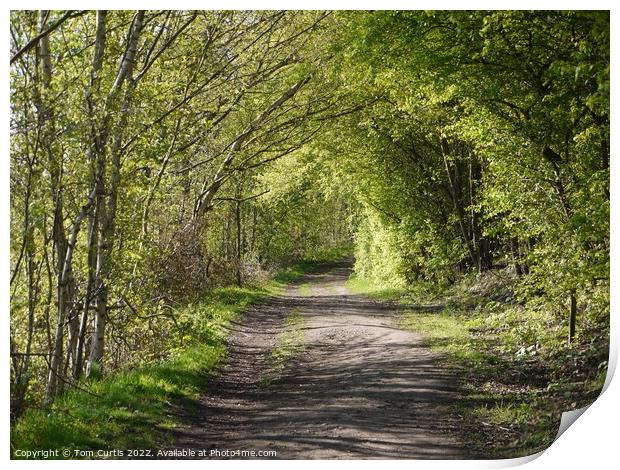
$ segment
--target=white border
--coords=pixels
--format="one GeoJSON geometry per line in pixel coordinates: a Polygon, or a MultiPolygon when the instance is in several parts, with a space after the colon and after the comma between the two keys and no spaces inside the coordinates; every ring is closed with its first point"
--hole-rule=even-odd
{"type": "MultiPolygon", "coordinates": [[[[552,467],[571,469],[597,468],[604,469],[617,465],[619,454],[618,450],[620,387],[617,380],[611,380],[618,359],[619,329],[617,315],[619,265],[616,247],[619,228],[612,223],[611,278],[612,306],[610,365],[606,389],[596,402],[554,443],[536,458],[488,461],[382,461],[379,465],[394,468],[440,468],[461,469],[502,468],[526,464],[528,469],[548,469],[552,467]]],[[[618,78],[616,55],[619,34],[616,27],[614,2],[594,0],[587,2],[572,0],[526,1],[401,1],[385,0],[380,2],[364,0],[353,1],[325,0],[303,2],[294,0],[246,1],[235,0],[213,1],[178,0],[174,2],[158,0],[96,1],[9,1],[3,10],[1,26],[5,40],[5,55],[9,57],[8,42],[9,9],[93,9],[97,8],[118,9],[154,8],[199,9],[355,9],[363,10],[416,9],[590,9],[611,10],[612,83],[618,78]]],[[[8,384],[9,364],[8,326],[9,322],[9,190],[9,123],[8,119],[9,99],[9,84],[8,65],[3,76],[5,93],[2,98],[5,111],[2,115],[5,136],[3,157],[0,169],[0,220],[5,222],[0,230],[0,297],[5,315],[2,324],[2,353],[5,380],[0,381],[5,404],[2,408],[4,423],[2,430],[2,455],[5,460],[9,460],[9,388],[8,384]]],[[[611,170],[612,222],[618,215],[617,207],[620,203],[616,183],[620,176],[614,155],[618,143],[618,127],[612,119],[611,156],[611,170]]],[[[40,464],[52,468],[86,466],[108,466],[111,462],[99,461],[67,461],[57,462],[9,461],[10,465],[16,468],[30,468],[40,464]]],[[[254,468],[282,468],[290,466],[292,462],[255,460],[250,462],[232,461],[210,461],[205,465],[218,467],[237,468],[250,465],[254,468]]],[[[294,461],[297,468],[348,466],[362,469],[377,466],[376,461],[294,461]]],[[[171,463],[166,461],[134,462],[116,461],[111,464],[169,469],[171,463]]],[[[204,467],[204,461],[173,462],[173,466],[204,467]]],[[[612,115],[617,109],[616,93],[612,90],[612,115]]]]}

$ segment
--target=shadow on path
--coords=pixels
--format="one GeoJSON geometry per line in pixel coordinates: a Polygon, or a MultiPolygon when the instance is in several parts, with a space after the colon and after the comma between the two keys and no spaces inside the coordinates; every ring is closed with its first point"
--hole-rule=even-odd
{"type": "Polygon", "coordinates": [[[448,406],[459,398],[455,374],[440,366],[436,355],[425,348],[419,335],[398,328],[394,317],[399,307],[389,302],[380,302],[349,293],[344,285],[350,273],[350,263],[329,264],[315,273],[305,276],[301,282],[309,283],[312,295],[300,296],[297,287],[291,287],[285,295],[249,309],[231,331],[228,357],[217,375],[210,379],[204,395],[197,403],[177,411],[181,426],[174,431],[174,447],[199,449],[277,451],[277,458],[294,459],[341,458],[468,458],[467,449],[458,441],[459,421],[448,413],[448,406]],[[277,335],[286,329],[284,319],[295,308],[303,317],[303,349],[268,386],[260,381],[270,370],[271,351],[276,347],[277,335]]]}

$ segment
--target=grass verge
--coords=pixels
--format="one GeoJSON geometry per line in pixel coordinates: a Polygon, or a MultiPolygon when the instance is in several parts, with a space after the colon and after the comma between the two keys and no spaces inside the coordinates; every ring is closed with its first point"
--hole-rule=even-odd
{"type": "MultiPolygon", "coordinates": [[[[215,370],[226,354],[227,327],[246,307],[281,293],[287,284],[294,281],[315,263],[300,263],[281,272],[265,286],[248,288],[231,287],[219,288],[205,294],[175,312],[177,320],[176,347],[170,348],[169,359],[126,371],[117,372],[98,380],[84,380],[75,388],[59,396],[47,409],[29,409],[11,428],[11,458],[24,458],[23,452],[47,449],[59,449],[58,458],[106,458],[105,450],[156,449],[166,442],[158,442],[175,423],[168,413],[172,403],[196,399],[205,386],[209,373],[215,370]],[[61,452],[68,448],[71,453],[67,456],[61,452]]],[[[293,338],[285,338],[279,361],[284,360],[290,352],[293,338]]],[[[293,327],[298,320],[294,315],[289,321],[293,327]]]]}
{"type": "Polygon", "coordinates": [[[352,275],[347,281],[345,286],[354,292],[362,294],[377,300],[399,300],[406,294],[406,290],[403,288],[398,288],[379,285],[373,283],[369,280],[352,275]]]}
{"type": "Polygon", "coordinates": [[[509,302],[495,302],[485,298],[475,299],[456,288],[435,299],[440,301],[440,305],[423,306],[421,301],[428,299],[400,289],[387,289],[353,277],[348,283],[348,287],[355,292],[377,299],[396,301],[401,304],[400,326],[423,334],[427,344],[431,349],[440,353],[446,367],[455,368],[461,377],[464,395],[454,406],[453,412],[463,420],[462,436],[479,458],[508,458],[529,455],[545,449],[552,443],[557,432],[562,411],[586,406],[596,399],[605,380],[608,337],[604,331],[584,332],[583,337],[590,339],[567,347],[557,339],[563,334],[551,326],[558,322],[543,312],[529,312],[509,302]]]}

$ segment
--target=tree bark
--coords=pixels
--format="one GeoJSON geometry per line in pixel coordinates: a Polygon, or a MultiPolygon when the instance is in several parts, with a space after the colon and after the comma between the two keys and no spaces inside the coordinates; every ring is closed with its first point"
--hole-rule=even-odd
{"type": "MultiPolygon", "coordinates": [[[[45,35],[38,41],[39,49],[40,83],[39,113],[43,131],[42,144],[48,155],[51,194],[54,202],[53,229],[52,238],[56,256],[56,287],[58,310],[57,321],[53,344],[50,352],[48,376],[45,395],[45,403],[49,403],[59,390],[59,376],[62,370],[63,357],[64,327],[67,314],[72,302],[73,290],[73,276],[71,262],[71,255],[67,260],[68,245],[64,225],[64,215],[62,185],[62,176],[63,172],[61,159],[57,158],[54,146],[54,117],[52,109],[48,105],[48,97],[51,93],[52,65],[49,37],[45,35]]],[[[42,9],[39,13],[39,31],[44,31],[49,12],[42,9]]]]}
{"type": "Polygon", "coordinates": [[[576,324],[577,307],[577,303],[576,294],[574,290],[570,294],[570,300],[569,321],[569,325],[568,344],[570,345],[574,341],[576,324]]]}
{"type": "Polygon", "coordinates": [[[519,245],[517,237],[511,237],[510,242],[510,248],[514,266],[515,272],[518,277],[522,277],[524,273],[521,265],[520,260],[519,245]]]}
{"type": "Polygon", "coordinates": [[[81,377],[83,369],[86,334],[88,323],[90,306],[91,306],[95,281],[96,263],[97,210],[95,213],[91,215],[89,222],[89,227],[87,247],[87,261],[88,267],[86,292],[85,292],[76,347],[75,352],[75,362],[73,370],[73,376],[76,381],[81,377]]]}
{"type": "Polygon", "coordinates": [[[242,255],[243,257],[242,249],[241,232],[242,228],[241,205],[241,201],[237,200],[235,203],[235,211],[236,233],[236,282],[238,286],[242,286],[242,275],[241,271],[242,267],[242,255]]]}
{"type": "MultiPolygon", "coordinates": [[[[138,11],[133,19],[127,43],[127,49],[121,60],[118,73],[106,100],[106,117],[104,121],[103,134],[108,135],[111,128],[111,114],[114,110],[114,102],[124,84],[126,85],[121,101],[118,120],[115,124],[112,139],[112,144],[109,150],[111,158],[109,187],[99,193],[100,197],[107,195],[107,204],[103,200],[99,206],[98,225],[97,264],[95,285],[97,292],[96,301],[95,326],[87,368],[87,375],[91,376],[95,368],[101,371],[104,352],[105,333],[107,318],[108,284],[107,284],[110,271],[110,259],[115,231],[115,222],[118,192],[118,186],[120,182],[121,154],[122,141],[128,117],[130,105],[135,87],[135,83],[132,78],[132,72],[144,15],[144,11],[138,11]]],[[[105,154],[99,154],[100,165],[105,167],[105,154]]]]}
{"type": "Polygon", "coordinates": [[[457,195],[457,190],[455,184],[455,179],[452,177],[448,160],[448,143],[446,139],[442,137],[440,144],[441,152],[447,177],[449,192],[453,203],[453,207],[456,213],[459,227],[465,244],[467,248],[470,259],[473,266],[477,266],[478,262],[475,250],[468,235],[464,221],[465,216],[461,201],[458,200],[457,195]]]}

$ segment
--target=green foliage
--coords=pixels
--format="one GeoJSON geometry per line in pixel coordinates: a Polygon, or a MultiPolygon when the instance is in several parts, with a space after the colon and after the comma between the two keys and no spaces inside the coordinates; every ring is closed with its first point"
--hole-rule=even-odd
{"type": "Polygon", "coordinates": [[[471,272],[494,272],[508,280],[503,289],[520,303],[503,312],[506,329],[514,335],[510,342],[544,340],[552,351],[566,344],[570,293],[577,299],[579,342],[584,341],[592,329],[604,331],[608,322],[609,262],[609,16],[607,12],[545,12],[507,11],[449,12],[388,11],[345,14],[348,26],[342,41],[342,60],[350,69],[344,76],[358,99],[371,102],[359,113],[346,117],[321,144],[323,151],[339,156],[329,166],[361,203],[354,219],[356,274],[374,285],[409,289],[409,297],[432,297],[471,272]]]}
{"type": "MultiPolygon", "coordinates": [[[[246,307],[281,293],[287,283],[293,282],[315,264],[307,263],[283,271],[271,281],[260,287],[250,288],[229,287],[217,288],[198,297],[178,310],[175,315],[176,321],[175,331],[166,347],[167,359],[97,379],[86,380],[54,401],[48,410],[31,409],[11,428],[11,449],[33,450],[45,448],[93,450],[140,448],[155,448],[164,443],[166,429],[176,424],[169,416],[170,403],[195,399],[203,392],[207,379],[225,357],[229,322],[237,317],[246,307]]],[[[274,354],[274,361],[281,366],[296,350],[300,333],[301,315],[294,310],[286,321],[291,330],[282,336],[281,345],[274,354]]]]}
{"type": "Polygon", "coordinates": [[[263,223],[258,228],[256,240],[257,251],[262,254],[260,260],[266,263],[285,260],[292,261],[301,259],[317,261],[325,261],[349,256],[353,250],[351,240],[351,221],[353,210],[350,196],[338,186],[338,181],[331,178],[327,171],[323,157],[315,153],[311,147],[307,147],[287,158],[277,161],[257,178],[259,187],[270,190],[257,203],[257,209],[263,223]]]}
{"type": "MultiPolygon", "coordinates": [[[[15,441],[31,447],[24,423],[37,430],[32,437],[51,444],[56,425],[59,444],[94,445],[107,439],[122,440],[135,425],[138,436],[162,414],[170,396],[191,396],[200,371],[210,370],[221,358],[227,323],[239,309],[272,295],[320,262],[355,256],[355,276],[348,283],[353,290],[381,298],[398,297],[427,306],[442,298],[446,308],[439,313],[430,308],[408,312],[402,324],[428,334],[432,345],[464,362],[522,364],[543,358],[550,366],[547,383],[566,383],[566,364],[581,364],[576,375],[591,384],[608,338],[610,249],[609,11],[398,11],[348,12],[292,11],[144,11],[76,12],[24,54],[16,52],[64,12],[11,11],[11,216],[11,407],[16,417],[29,406],[41,406],[50,380],[46,359],[58,338],[60,370],[70,381],[81,374],[89,351],[68,347],[85,319],[84,345],[98,342],[95,325],[104,325],[105,354],[90,367],[93,381],[82,383],[104,397],[102,407],[87,411],[92,396],[73,389],[54,402],[47,427],[45,413],[34,408],[16,424],[15,441]],[[140,32],[130,74],[121,74],[135,25],[140,32]],[[578,314],[576,337],[566,346],[571,298],[578,314]],[[134,392],[125,411],[111,409],[123,386],[134,392]],[[99,432],[86,430],[88,423],[99,423],[105,415],[114,416],[99,432]],[[106,19],[103,44],[94,34],[102,17],[106,19]],[[94,306],[104,309],[106,323],[95,321],[94,306]],[[154,396],[139,403],[141,386],[154,396]]],[[[528,407],[513,404],[478,407],[478,413],[496,424],[512,418],[525,426],[528,407]]]]}
{"type": "MultiPolygon", "coordinates": [[[[159,443],[154,429],[163,430],[176,424],[168,417],[170,402],[183,399],[190,400],[195,399],[204,386],[206,378],[226,354],[223,338],[216,338],[212,334],[210,340],[187,347],[169,360],[161,363],[137,368],[127,372],[115,374],[106,378],[82,383],[88,390],[74,389],[59,397],[48,410],[29,410],[12,428],[11,438],[12,450],[35,450],[45,448],[86,450],[144,448],[157,448],[159,443]]],[[[233,310],[228,310],[228,317],[232,318],[233,310]]]]}
{"type": "Polygon", "coordinates": [[[402,288],[396,288],[382,285],[382,284],[373,282],[366,278],[358,276],[354,274],[346,281],[346,287],[356,293],[363,294],[379,300],[390,300],[402,297],[406,291],[402,288]]]}

